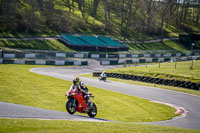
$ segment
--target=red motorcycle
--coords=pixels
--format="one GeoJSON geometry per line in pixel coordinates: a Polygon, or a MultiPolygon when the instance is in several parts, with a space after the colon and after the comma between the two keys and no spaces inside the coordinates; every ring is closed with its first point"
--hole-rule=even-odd
{"type": "Polygon", "coordinates": [[[91,93],[87,94],[89,98],[88,103],[87,105],[86,102],[84,98],[83,92],[80,91],[76,88],[73,89],[70,89],[70,90],[66,92],[66,97],[67,95],[68,99],[66,103],[66,110],[67,110],[69,114],[73,114],[77,111],[81,113],[86,113],[91,117],[95,117],[97,113],[97,108],[95,104],[96,103],[93,103],[91,99],[90,98],[90,97],[94,97],[91,93]]]}

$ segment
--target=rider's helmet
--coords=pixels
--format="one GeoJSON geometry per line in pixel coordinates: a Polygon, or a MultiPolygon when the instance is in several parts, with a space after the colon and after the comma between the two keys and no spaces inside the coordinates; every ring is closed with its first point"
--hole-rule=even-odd
{"type": "Polygon", "coordinates": [[[79,86],[80,81],[79,77],[75,77],[74,81],[73,79],[73,84],[77,86],[78,84],[79,86]]]}

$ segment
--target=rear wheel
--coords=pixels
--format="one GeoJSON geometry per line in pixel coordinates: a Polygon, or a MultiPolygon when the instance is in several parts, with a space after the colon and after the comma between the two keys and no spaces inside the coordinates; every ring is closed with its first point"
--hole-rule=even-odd
{"type": "Polygon", "coordinates": [[[66,110],[67,110],[69,114],[74,114],[76,112],[77,106],[75,102],[75,99],[73,98],[69,98],[66,103],[66,110]]]}
{"type": "Polygon", "coordinates": [[[97,108],[94,102],[93,105],[88,113],[89,116],[91,117],[95,117],[97,114],[97,108]]]}

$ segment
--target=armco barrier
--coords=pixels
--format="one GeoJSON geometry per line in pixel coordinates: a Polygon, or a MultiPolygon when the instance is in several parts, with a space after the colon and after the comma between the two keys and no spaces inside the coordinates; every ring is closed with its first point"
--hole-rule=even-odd
{"type": "Polygon", "coordinates": [[[25,60],[25,64],[33,65],[37,64],[35,62],[35,60],[25,60]]]}
{"type": "Polygon", "coordinates": [[[106,58],[111,58],[109,59],[116,58],[137,58],[141,57],[150,58],[161,58],[159,57],[166,58],[175,57],[192,56],[196,56],[200,55],[200,53],[198,52],[193,52],[192,54],[188,53],[178,53],[180,52],[175,53],[171,54],[173,53],[162,54],[158,53],[151,54],[149,53],[141,54],[127,53],[109,54],[92,53],[84,52],[71,52],[57,51],[39,50],[19,50],[22,52],[16,51],[0,51],[0,59],[2,55],[5,58],[40,58],[44,59],[49,58],[65,58],[69,57],[82,58],[101,58],[99,59],[106,58]]]}
{"type": "MultiPolygon", "coordinates": [[[[142,76],[138,76],[126,74],[114,73],[106,73],[107,77],[118,78],[127,80],[131,80],[145,82],[156,84],[163,85],[179,87],[190,89],[196,90],[200,90],[200,84],[198,83],[191,82],[189,81],[185,81],[173,80],[157,78],[142,76]]],[[[101,73],[102,72],[94,72],[93,75],[95,77],[99,77],[101,73]]]]}
{"type": "Polygon", "coordinates": [[[2,57],[3,53],[2,49],[1,48],[0,51],[0,58],[4,58],[2,57]]]}
{"type": "Polygon", "coordinates": [[[55,65],[55,61],[46,61],[46,65],[55,65]]]}
{"type": "Polygon", "coordinates": [[[3,59],[2,63],[5,64],[14,64],[14,60],[7,59],[3,59]]]}
{"type": "Polygon", "coordinates": [[[169,58],[151,58],[139,59],[135,58],[131,60],[125,60],[121,59],[117,60],[101,60],[100,63],[102,65],[115,65],[126,64],[141,63],[145,63],[160,62],[168,62],[172,60],[174,61],[178,60],[179,61],[196,60],[200,60],[200,57],[194,56],[196,57],[183,57],[177,58],[173,57],[169,58]]]}
{"type": "Polygon", "coordinates": [[[37,65],[88,65],[88,61],[77,61],[61,60],[38,60],[30,59],[32,60],[28,59],[1,59],[0,57],[0,64],[22,64],[37,65]]]}
{"type": "Polygon", "coordinates": [[[3,59],[0,58],[0,64],[4,63],[3,62],[3,59]]]}

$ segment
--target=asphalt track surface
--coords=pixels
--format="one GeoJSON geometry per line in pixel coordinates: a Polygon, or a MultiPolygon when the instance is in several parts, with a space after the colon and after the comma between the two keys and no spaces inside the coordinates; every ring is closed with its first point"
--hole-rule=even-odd
{"type": "MultiPolygon", "coordinates": [[[[177,127],[195,129],[200,130],[200,97],[198,96],[182,93],[174,91],[166,90],[157,88],[134,85],[111,81],[105,82],[101,82],[97,79],[92,79],[81,77],[81,81],[85,82],[86,85],[108,90],[125,94],[135,96],[154,101],[158,101],[166,103],[179,107],[184,108],[186,112],[182,115],[173,119],[164,121],[152,122],[145,123],[145,124],[160,125],[170,126],[177,127]]],[[[5,118],[19,118],[54,119],[65,119],[70,120],[93,121],[103,121],[105,122],[110,120],[99,119],[99,118],[92,119],[88,117],[79,115],[69,115],[69,113],[36,108],[1,102],[0,103],[0,117],[5,118]]],[[[97,62],[93,61],[89,66],[71,67],[56,67],[34,68],[29,71],[36,73],[53,77],[70,81],[72,81],[75,76],[81,74],[96,72],[105,70],[106,69],[111,69],[117,66],[100,66],[97,62]]]]}

